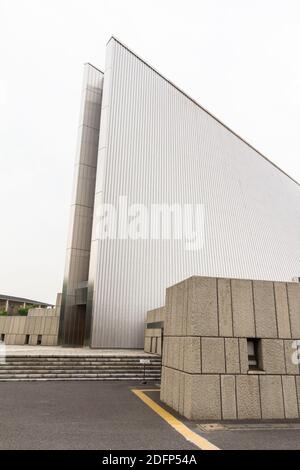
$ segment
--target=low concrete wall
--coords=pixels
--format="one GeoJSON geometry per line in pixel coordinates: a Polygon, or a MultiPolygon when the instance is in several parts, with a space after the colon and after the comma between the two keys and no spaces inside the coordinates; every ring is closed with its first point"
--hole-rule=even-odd
{"type": "Polygon", "coordinates": [[[51,309],[43,308],[30,309],[27,316],[0,316],[0,339],[8,345],[26,345],[24,344],[35,345],[40,344],[43,346],[52,346],[57,345],[57,343],[61,299],[61,298],[58,294],[56,307],[51,309]]]}
{"type": "Polygon", "coordinates": [[[147,352],[161,355],[162,351],[162,330],[160,329],[145,329],[145,334],[144,351],[147,352]]]}
{"type": "Polygon", "coordinates": [[[145,333],[144,336],[144,351],[146,352],[153,353],[161,355],[162,351],[163,326],[162,328],[165,317],[165,309],[166,308],[162,307],[157,309],[152,310],[147,313],[145,333]]]}
{"type": "Polygon", "coordinates": [[[161,400],[189,419],[275,419],[298,418],[300,410],[300,384],[299,365],[294,365],[292,359],[294,339],[300,339],[300,284],[230,279],[193,277],[167,289],[165,314],[161,400]],[[258,338],[260,346],[260,367],[255,370],[249,370],[247,339],[258,338]]]}
{"type": "Polygon", "coordinates": [[[147,312],[146,322],[147,326],[149,324],[155,323],[164,322],[165,318],[165,307],[159,307],[161,308],[154,309],[150,311],[147,312]]]}

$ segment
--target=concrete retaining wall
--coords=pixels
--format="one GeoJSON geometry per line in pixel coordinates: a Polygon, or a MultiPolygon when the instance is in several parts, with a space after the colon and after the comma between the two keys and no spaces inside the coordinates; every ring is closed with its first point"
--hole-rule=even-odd
{"type": "Polygon", "coordinates": [[[216,278],[193,277],[167,289],[166,296],[161,394],[161,400],[189,419],[273,419],[298,418],[300,411],[300,367],[292,363],[295,341],[300,338],[300,284],[216,278]],[[259,338],[260,350],[260,367],[255,370],[249,370],[247,339],[259,338]]]}
{"type": "Polygon", "coordinates": [[[160,329],[146,329],[145,332],[145,336],[144,351],[147,352],[161,355],[162,351],[162,330],[160,329]]]}
{"type": "Polygon", "coordinates": [[[163,328],[159,324],[163,324],[165,317],[165,308],[161,307],[150,311],[147,313],[145,333],[144,336],[144,352],[155,353],[161,355],[162,351],[162,346],[163,328]]]}
{"type": "Polygon", "coordinates": [[[52,346],[57,345],[58,330],[61,301],[61,295],[58,293],[56,307],[51,309],[45,308],[38,308],[30,309],[27,316],[0,316],[0,340],[4,341],[6,345],[26,345],[24,344],[35,345],[40,344],[43,346],[52,346]]]}

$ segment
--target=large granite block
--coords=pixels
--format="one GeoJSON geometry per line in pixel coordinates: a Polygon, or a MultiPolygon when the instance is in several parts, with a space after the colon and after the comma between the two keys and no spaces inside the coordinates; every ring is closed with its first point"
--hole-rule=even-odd
{"type": "Polygon", "coordinates": [[[218,298],[219,316],[219,336],[229,337],[233,336],[232,312],[231,297],[231,286],[230,279],[217,279],[218,298]]]}
{"type": "Polygon", "coordinates": [[[177,342],[178,352],[177,350],[178,358],[178,365],[177,369],[181,371],[184,371],[185,354],[186,348],[186,338],[184,337],[179,337],[177,338],[177,342]]]}
{"type": "Polygon", "coordinates": [[[167,336],[179,336],[185,333],[183,324],[186,320],[187,313],[186,309],[187,303],[187,280],[171,287],[167,289],[166,296],[165,316],[164,333],[167,336]]]}
{"type": "Polygon", "coordinates": [[[179,369],[179,362],[180,352],[178,347],[179,343],[179,341],[178,337],[171,337],[169,338],[170,342],[170,345],[169,366],[175,369],[179,369]]]}
{"type": "Polygon", "coordinates": [[[158,337],[157,340],[157,354],[161,355],[162,353],[162,342],[161,337],[158,337]]]}
{"type": "Polygon", "coordinates": [[[192,391],[191,395],[192,403],[191,419],[221,419],[221,406],[220,383],[220,376],[216,375],[192,375],[192,391]]]}
{"type": "Polygon", "coordinates": [[[286,374],[285,361],[284,349],[283,340],[275,339],[262,339],[262,362],[264,371],[268,374],[286,374]]]}
{"type": "Polygon", "coordinates": [[[296,376],[295,378],[296,382],[296,386],[297,396],[298,405],[299,417],[300,415],[300,376],[296,376]]]}
{"type": "Polygon", "coordinates": [[[178,412],[179,411],[180,393],[180,372],[177,370],[172,370],[172,384],[173,388],[172,395],[173,395],[172,406],[173,409],[178,412]]]}
{"type": "Polygon", "coordinates": [[[240,338],[239,341],[239,346],[240,366],[240,370],[242,374],[247,374],[249,369],[248,355],[247,340],[246,338],[240,338]]]}
{"type": "Polygon", "coordinates": [[[202,337],[201,340],[202,372],[203,374],[216,373],[225,373],[225,357],[224,338],[210,338],[202,337]]]}
{"type": "Polygon", "coordinates": [[[146,336],[145,336],[144,343],[144,351],[146,352],[150,352],[151,348],[151,338],[146,336]]]}
{"type": "Polygon", "coordinates": [[[240,373],[240,359],[239,346],[239,342],[238,338],[225,338],[225,353],[226,369],[226,373],[229,374],[236,374],[240,373]]]}
{"type": "Polygon", "coordinates": [[[298,403],[297,398],[296,385],[295,376],[282,376],[283,394],[284,399],[285,417],[287,419],[291,419],[298,418],[299,416],[298,403]]]}
{"type": "Polygon", "coordinates": [[[173,291],[171,287],[170,287],[166,289],[165,303],[165,307],[164,328],[164,336],[168,336],[172,334],[172,295],[173,291]]]}
{"type": "Polygon", "coordinates": [[[172,407],[173,405],[173,375],[172,373],[173,371],[174,370],[167,367],[165,368],[166,378],[166,388],[165,401],[168,406],[172,407]]]}
{"type": "Polygon", "coordinates": [[[292,338],[296,338],[296,339],[300,338],[300,283],[287,283],[288,300],[289,304],[290,318],[292,338]]]}
{"type": "Polygon", "coordinates": [[[272,282],[262,281],[253,281],[254,307],[255,318],[256,332],[256,336],[262,338],[277,338],[278,336],[276,316],[275,306],[274,287],[272,282]]]}
{"type": "Polygon", "coordinates": [[[286,283],[280,282],[275,282],[274,284],[275,298],[277,318],[278,328],[278,332],[279,338],[291,338],[291,329],[290,324],[289,311],[287,291],[286,283]]]}
{"type": "Polygon", "coordinates": [[[175,315],[173,322],[173,335],[178,336],[186,335],[186,330],[188,310],[187,311],[188,306],[189,286],[189,282],[190,281],[186,280],[180,283],[179,283],[173,287],[174,291],[173,294],[172,311],[172,315],[175,315]]]}
{"type": "Polygon", "coordinates": [[[161,373],[161,379],[160,396],[160,400],[163,402],[165,402],[165,396],[167,391],[166,382],[166,367],[162,366],[161,373]]]}
{"type": "Polygon", "coordinates": [[[201,358],[200,341],[200,337],[188,337],[183,339],[185,340],[184,347],[184,358],[183,371],[194,374],[197,373],[201,373],[201,358]]]}
{"type": "Polygon", "coordinates": [[[178,374],[179,386],[179,393],[178,410],[179,414],[184,415],[184,405],[186,392],[185,391],[185,378],[186,374],[182,372],[179,372],[178,374]]]}
{"type": "Polygon", "coordinates": [[[192,396],[193,388],[193,378],[194,376],[190,374],[185,374],[184,381],[184,400],[183,407],[184,411],[183,414],[186,418],[191,419],[192,419],[193,415],[192,414],[192,410],[194,401],[194,397],[192,396]]]}
{"type": "Polygon", "coordinates": [[[231,282],[232,294],[233,323],[233,332],[235,337],[255,337],[255,331],[254,312],[253,305],[252,282],[247,280],[237,280],[233,279],[231,282]]]}
{"type": "Polygon", "coordinates": [[[297,349],[293,348],[294,342],[296,340],[285,340],[284,343],[285,360],[286,364],[286,368],[287,374],[296,375],[300,374],[299,373],[299,364],[294,364],[293,361],[295,354],[296,350],[297,349]]]}
{"type": "Polygon", "coordinates": [[[221,386],[222,408],[222,419],[227,420],[236,419],[237,417],[236,389],[235,388],[235,376],[231,375],[221,375],[221,386]]]}
{"type": "Polygon", "coordinates": [[[258,376],[252,375],[247,376],[241,375],[236,377],[237,402],[238,414],[238,419],[261,419],[260,396],[260,392],[259,387],[258,376]]]}
{"type": "Polygon", "coordinates": [[[169,337],[164,337],[163,345],[162,360],[162,364],[163,366],[167,366],[168,364],[168,353],[169,341],[169,337]]]}
{"type": "Polygon", "coordinates": [[[286,416],[284,414],[283,393],[282,384],[281,380],[281,376],[260,376],[261,408],[262,406],[262,419],[282,419],[286,416]]]}
{"type": "Polygon", "coordinates": [[[214,278],[198,277],[193,277],[189,279],[189,286],[188,309],[187,332],[188,336],[218,336],[218,323],[217,300],[217,292],[216,279],[214,278]]]}

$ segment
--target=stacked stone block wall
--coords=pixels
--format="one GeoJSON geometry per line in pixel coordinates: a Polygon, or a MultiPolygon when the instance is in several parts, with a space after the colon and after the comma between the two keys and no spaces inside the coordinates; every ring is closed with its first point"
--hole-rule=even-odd
{"type": "Polygon", "coordinates": [[[189,419],[221,420],[252,419],[287,419],[300,417],[300,366],[293,363],[292,356],[295,352],[295,340],[300,339],[300,283],[292,283],[197,277],[193,277],[167,289],[166,296],[161,394],[161,400],[189,419]],[[256,338],[260,340],[261,370],[249,370],[247,339],[256,338]]]}
{"type": "Polygon", "coordinates": [[[162,328],[151,327],[151,325],[159,324],[164,322],[165,314],[165,308],[161,307],[150,311],[147,313],[145,333],[144,336],[144,351],[149,353],[153,353],[161,355],[162,351],[162,342],[163,332],[162,328]]]}
{"type": "Polygon", "coordinates": [[[41,346],[52,346],[57,345],[61,298],[58,294],[56,307],[50,309],[48,308],[36,308],[30,309],[27,316],[4,316],[0,317],[0,334],[6,345],[37,345],[39,337],[41,338],[41,346]]]}

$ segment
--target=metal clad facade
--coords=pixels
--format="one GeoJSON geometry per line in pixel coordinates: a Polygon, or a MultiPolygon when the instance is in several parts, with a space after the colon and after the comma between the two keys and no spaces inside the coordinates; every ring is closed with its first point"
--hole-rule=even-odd
{"type": "Polygon", "coordinates": [[[88,280],[90,253],[94,200],[97,162],[101,107],[103,83],[103,73],[89,64],[85,64],[81,109],[79,121],[77,151],[75,160],[73,194],[72,198],[69,235],[67,249],[61,313],[59,336],[60,343],[68,346],[82,345],[85,326],[85,306],[78,301],[77,296],[84,287],[88,280]]]}
{"type": "Polygon", "coordinates": [[[164,294],[167,287],[193,275],[289,281],[300,274],[300,222],[299,185],[282,172],[117,41],[113,37],[108,44],[102,107],[93,230],[89,284],[89,310],[92,315],[92,347],[142,347],[144,322],[147,311],[164,305],[164,294]],[[95,215],[102,202],[118,205],[120,195],[127,196],[129,205],[139,203],[149,206],[153,204],[205,204],[205,241],[203,251],[187,251],[183,240],[99,240],[95,215]]]}

